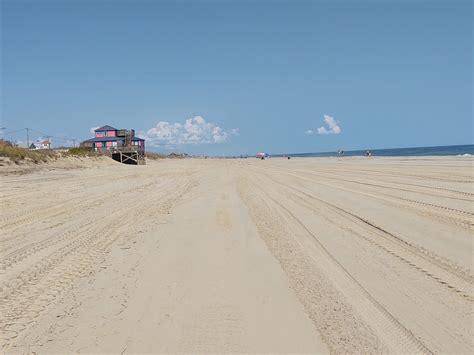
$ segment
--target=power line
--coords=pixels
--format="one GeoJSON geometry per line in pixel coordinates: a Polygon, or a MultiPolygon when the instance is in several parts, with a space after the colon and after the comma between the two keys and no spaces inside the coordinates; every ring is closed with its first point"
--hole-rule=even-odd
{"type": "Polygon", "coordinates": [[[55,140],[57,140],[65,142],[72,142],[72,143],[75,148],[76,141],[79,139],[74,138],[54,136],[55,135],[50,135],[41,131],[27,127],[28,128],[24,128],[7,132],[1,133],[0,135],[7,135],[16,133],[24,131],[26,131],[27,145],[27,147],[29,147],[29,143],[30,139],[29,140],[30,131],[33,132],[38,133],[49,141],[52,137],[55,140]]]}
{"type": "Polygon", "coordinates": [[[28,128],[23,128],[21,129],[20,129],[13,131],[2,133],[4,135],[15,133],[22,131],[27,129],[28,128]]]}
{"type": "Polygon", "coordinates": [[[47,136],[45,137],[49,136],[49,135],[43,132],[39,131],[35,129],[31,129],[30,127],[29,131],[30,130],[37,133],[41,134],[43,136],[47,136]]]}

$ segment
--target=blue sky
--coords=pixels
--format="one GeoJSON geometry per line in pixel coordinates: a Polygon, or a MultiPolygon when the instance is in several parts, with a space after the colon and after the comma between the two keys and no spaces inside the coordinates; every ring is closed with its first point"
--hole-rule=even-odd
{"type": "Polygon", "coordinates": [[[336,1],[93,1],[14,1],[2,0],[2,98],[1,125],[7,132],[27,126],[56,137],[89,138],[91,127],[108,124],[121,128],[134,128],[149,138],[147,146],[158,145],[156,149],[212,154],[251,154],[260,150],[274,153],[322,151],[473,143],[472,86],[472,5],[470,1],[336,1]],[[326,114],[338,128],[335,132],[325,120],[326,114]]]}

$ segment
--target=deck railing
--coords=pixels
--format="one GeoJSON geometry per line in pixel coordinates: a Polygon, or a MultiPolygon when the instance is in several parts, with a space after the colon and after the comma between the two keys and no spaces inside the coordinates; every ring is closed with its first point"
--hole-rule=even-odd
{"type": "Polygon", "coordinates": [[[144,147],[136,145],[132,145],[130,146],[112,147],[109,148],[109,151],[119,151],[126,152],[137,151],[139,152],[144,151],[144,147]]]}

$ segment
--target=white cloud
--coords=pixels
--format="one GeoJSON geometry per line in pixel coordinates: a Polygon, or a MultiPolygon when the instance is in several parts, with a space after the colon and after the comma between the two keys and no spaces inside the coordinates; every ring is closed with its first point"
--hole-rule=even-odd
{"type": "Polygon", "coordinates": [[[328,115],[324,115],[324,121],[326,124],[328,128],[327,128],[323,126],[318,128],[317,131],[319,135],[333,134],[337,134],[341,133],[341,129],[337,122],[336,122],[334,118],[328,115]]]}
{"type": "Polygon", "coordinates": [[[99,128],[99,126],[95,127],[91,127],[90,129],[90,133],[94,135],[95,134],[95,130],[99,128]]]}
{"type": "MultiPolygon", "coordinates": [[[[336,120],[332,117],[328,115],[324,115],[324,121],[327,127],[323,126],[320,127],[316,129],[317,134],[322,135],[335,134],[339,134],[341,133],[341,129],[336,120]]],[[[312,129],[307,129],[304,133],[308,135],[312,135],[316,132],[312,129]]]]}
{"type": "Polygon", "coordinates": [[[231,130],[231,134],[235,136],[238,136],[239,134],[239,128],[234,128],[232,129],[231,130]]]}
{"type": "MultiPolygon", "coordinates": [[[[213,144],[222,143],[226,141],[229,135],[225,130],[213,123],[207,122],[201,115],[188,119],[183,123],[172,123],[165,121],[158,122],[156,126],[151,128],[145,132],[139,132],[139,136],[147,140],[147,144],[154,146],[173,146],[187,144],[213,144]]],[[[238,129],[233,129],[230,133],[235,135],[238,129]]]]}

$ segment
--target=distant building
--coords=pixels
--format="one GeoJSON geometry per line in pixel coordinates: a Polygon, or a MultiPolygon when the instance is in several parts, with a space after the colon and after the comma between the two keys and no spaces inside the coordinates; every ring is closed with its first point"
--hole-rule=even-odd
{"type": "Polygon", "coordinates": [[[133,130],[117,129],[108,125],[95,129],[95,137],[82,142],[81,146],[89,148],[97,152],[104,152],[116,150],[130,150],[145,151],[145,140],[141,138],[135,137],[135,131],[133,130]]]}
{"type": "Polygon", "coordinates": [[[31,150],[35,150],[38,149],[36,145],[33,143],[29,146],[30,151],[31,150]]]}
{"type": "Polygon", "coordinates": [[[40,144],[37,146],[37,149],[50,149],[51,144],[49,140],[44,140],[38,143],[40,144]]]}

